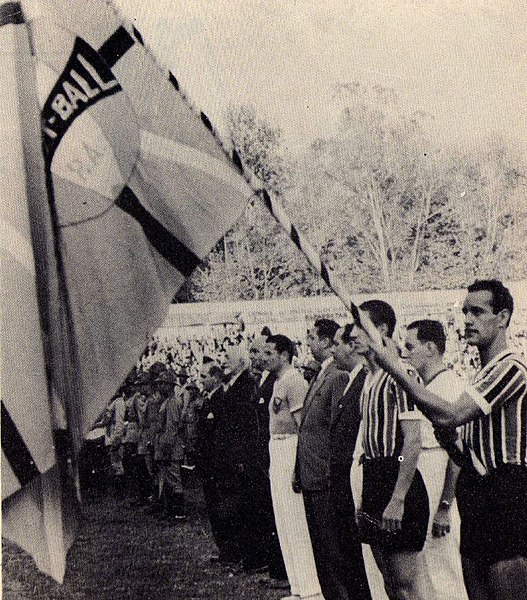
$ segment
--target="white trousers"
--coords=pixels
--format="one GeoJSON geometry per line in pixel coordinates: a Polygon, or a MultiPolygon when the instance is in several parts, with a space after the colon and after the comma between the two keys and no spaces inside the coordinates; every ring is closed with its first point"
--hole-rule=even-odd
{"type": "Polygon", "coordinates": [[[292,435],[281,439],[271,439],[269,444],[270,452],[270,479],[272,500],[278,536],[286,570],[291,588],[291,595],[298,595],[302,598],[321,593],[306,518],[302,494],[293,492],[292,481],[295,463],[298,435],[292,435]]]}
{"type": "Polygon", "coordinates": [[[432,534],[433,520],[441,498],[448,459],[448,453],[443,449],[438,447],[421,450],[418,461],[418,468],[421,473],[428,493],[430,510],[430,516],[426,542],[422,552],[427,573],[418,575],[425,585],[424,577],[427,575],[434,594],[430,600],[468,600],[467,594],[464,583],[459,547],[460,543],[460,518],[455,500],[450,509],[451,522],[450,527],[450,532],[443,537],[434,538],[432,534]]]}

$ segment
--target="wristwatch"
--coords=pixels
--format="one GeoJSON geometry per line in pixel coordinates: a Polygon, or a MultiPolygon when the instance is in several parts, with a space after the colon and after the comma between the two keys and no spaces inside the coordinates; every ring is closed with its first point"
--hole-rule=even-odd
{"type": "Polygon", "coordinates": [[[443,509],[450,509],[452,503],[446,500],[441,500],[439,507],[443,509]]]}

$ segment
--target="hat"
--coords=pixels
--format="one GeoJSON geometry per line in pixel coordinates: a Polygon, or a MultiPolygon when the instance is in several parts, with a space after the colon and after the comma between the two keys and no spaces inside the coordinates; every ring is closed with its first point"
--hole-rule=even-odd
{"type": "Polygon", "coordinates": [[[176,377],[179,379],[187,379],[189,378],[189,374],[186,368],[184,367],[183,367],[176,373],[176,377]]]}
{"type": "Polygon", "coordinates": [[[146,385],[151,383],[151,379],[149,373],[147,372],[141,372],[137,377],[133,383],[134,386],[139,386],[146,385]]]}
{"type": "Polygon", "coordinates": [[[175,385],[177,382],[177,378],[175,374],[171,371],[167,370],[159,374],[159,376],[153,382],[157,384],[164,383],[175,385]]]}
{"type": "Polygon", "coordinates": [[[150,366],[149,371],[154,381],[160,374],[166,370],[166,366],[163,362],[157,361],[150,366]]]}
{"type": "Polygon", "coordinates": [[[316,373],[317,373],[321,370],[321,366],[317,361],[313,360],[312,360],[307,363],[301,367],[302,369],[306,370],[310,370],[316,373]]]}

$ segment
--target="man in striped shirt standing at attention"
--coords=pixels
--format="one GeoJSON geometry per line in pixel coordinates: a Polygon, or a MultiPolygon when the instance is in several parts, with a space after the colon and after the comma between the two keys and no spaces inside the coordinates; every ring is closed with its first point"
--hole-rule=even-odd
{"type": "MultiPolygon", "coordinates": [[[[423,569],[420,553],[425,543],[429,513],[428,497],[424,483],[417,466],[421,445],[421,426],[422,416],[403,389],[377,362],[374,354],[366,344],[360,343],[356,351],[364,355],[368,364],[368,371],[361,397],[361,413],[363,429],[363,475],[362,504],[356,508],[361,541],[370,545],[375,560],[383,576],[385,588],[390,600],[428,600],[429,596],[418,584],[417,572],[423,569]]],[[[370,300],[360,306],[383,336],[392,337],[396,324],[395,313],[390,305],[380,300],[370,300]]]]}
{"type": "Polygon", "coordinates": [[[524,363],[507,348],[507,331],[514,307],[510,291],[498,280],[482,280],[470,285],[463,307],[466,341],[478,348],[481,361],[481,370],[454,403],[450,403],[413,381],[398,364],[396,347],[387,339],[382,346],[370,342],[378,360],[410,394],[420,409],[442,433],[441,441],[449,445],[453,458],[461,442],[464,462],[458,482],[458,504],[461,516],[461,551],[465,581],[470,600],[515,600],[527,597],[527,369],[524,363]],[[463,425],[461,440],[454,446],[454,428],[463,425]],[[450,444],[445,431],[448,427],[452,433],[450,444]]]}

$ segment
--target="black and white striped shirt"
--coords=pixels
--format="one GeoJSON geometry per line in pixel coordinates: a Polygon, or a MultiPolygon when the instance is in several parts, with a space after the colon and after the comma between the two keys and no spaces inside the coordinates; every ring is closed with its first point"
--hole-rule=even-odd
{"type": "Polygon", "coordinates": [[[478,372],[471,386],[467,387],[466,392],[484,413],[478,418],[464,425],[462,429],[463,444],[475,463],[474,456],[489,471],[503,464],[527,465],[527,368],[520,358],[508,350],[501,353],[478,372]]]}
{"type": "Polygon", "coordinates": [[[363,446],[364,454],[367,459],[390,457],[400,453],[403,443],[403,436],[399,421],[404,419],[413,420],[421,420],[423,416],[400,385],[385,371],[381,370],[374,373],[368,373],[363,389],[361,399],[361,413],[363,424],[363,446]]]}

